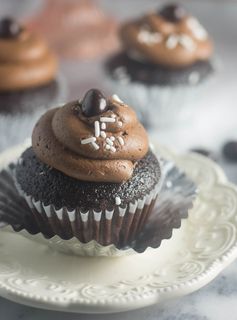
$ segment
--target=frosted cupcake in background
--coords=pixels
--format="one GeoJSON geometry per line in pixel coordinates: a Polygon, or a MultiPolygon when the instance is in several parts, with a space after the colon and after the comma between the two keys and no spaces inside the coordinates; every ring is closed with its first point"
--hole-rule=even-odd
{"type": "Polygon", "coordinates": [[[167,5],[157,12],[152,12],[136,20],[123,24],[120,30],[120,36],[124,51],[113,57],[106,63],[106,70],[109,77],[108,85],[120,95],[122,99],[126,99],[130,104],[136,106],[139,115],[144,124],[157,126],[176,123],[182,119],[186,119],[191,112],[189,103],[196,100],[199,97],[204,85],[213,73],[214,69],[212,61],[213,51],[213,44],[206,31],[196,18],[187,13],[185,9],[179,5],[167,5]]]}
{"type": "Polygon", "coordinates": [[[31,32],[12,18],[2,18],[0,21],[0,114],[10,114],[31,113],[35,112],[38,108],[43,106],[46,108],[53,103],[59,102],[62,97],[61,86],[57,77],[58,65],[55,54],[49,49],[45,41],[41,37],[36,34],[31,32]]]}

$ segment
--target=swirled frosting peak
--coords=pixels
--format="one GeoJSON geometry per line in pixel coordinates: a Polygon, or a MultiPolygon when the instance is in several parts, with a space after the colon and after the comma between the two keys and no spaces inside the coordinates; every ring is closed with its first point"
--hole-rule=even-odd
{"type": "Polygon", "coordinates": [[[54,79],[57,69],[57,62],[55,56],[48,48],[45,42],[37,35],[27,30],[11,18],[4,18],[0,20],[0,91],[11,91],[27,89],[47,84],[49,82],[54,79]]]}
{"type": "Polygon", "coordinates": [[[98,182],[109,182],[122,183],[132,177],[133,171],[137,161],[144,157],[148,150],[148,139],[146,131],[138,120],[134,111],[119,99],[117,95],[107,98],[98,90],[93,89],[88,91],[82,100],[70,102],[61,107],[50,110],[42,116],[34,128],[32,136],[32,145],[37,157],[43,162],[67,175],[80,180],[98,182]]]}
{"type": "Polygon", "coordinates": [[[203,26],[199,22],[197,19],[187,13],[185,9],[179,5],[171,4],[173,5],[167,5],[157,12],[151,12],[137,20],[126,23],[121,27],[120,34],[123,45],[128,54],[133,58],[150,62],[155,64],[159,64],[175,68],[187,66],[201,60],[207,60],[211,57],[213,50],[212,42],[203,26]]]}

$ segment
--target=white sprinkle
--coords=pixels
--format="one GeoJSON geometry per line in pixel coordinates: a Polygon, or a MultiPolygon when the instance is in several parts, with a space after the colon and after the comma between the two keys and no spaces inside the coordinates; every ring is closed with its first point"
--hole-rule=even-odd
{"type": "Polygon", "coordinates": [[[115,199],[115,201],[116,205],[120,205],[121,203],[121,198],[117,196],[115,199]]]}
{"type": "Polygon", "coordinates": [[[112,146],[111,145],[110,149],[112,152],[116,152],[116,148],[112,146]]]}
{"type": "Polygon", "coordinates": [[[129,75],[128,77],[127,71],[125,67],[119,67],[115,69],[113,73],[115,78],[120,80],[120,81],[128,83],[130,80],[129,75]]]}
{"type": "Polygon", "coordinates": [[[193,33],[195,37],[199,40],[206,40],[208,36],[207,32],[197,19],[193,17],[189,17],[191,18],[187,19],[186,23],[189,28],[193,33]]]}
{"type": "Polygon", "coordinates": [[[118,121],[118,126],[121,127],[122,127],[123,123],[120,121],[118,121]]]}
{"type": "Polygon", "coordinates": [[[111,136],[110,139],[111,141],[115,141],[115,137],[113,136],[111,136]]]}
{"type": "Polygon", "coordinates": [[[111,115],[112,118],[116,118],[116,115],[114,114],[111,115]]]}
{"type": "Polygon", "coordinates": [[[105,148],[108,150],[110,150],[111,146],[107,144],[106,143],[105,148]]]}
{"type": "Polygon", "coordinates": [[[113,146],[113,142],[108,138],[106,138],[106,142],[111,146],[113,146]]]}
{"type": "Polygon", "coordinates": [[[150,46],[158,43],[161,42],[162,38],[161,34],[157,32],[150,32],[149,30],[141,29],[139,33],[138,34],[138,40],[140,43],[144,43],[150,46]]]}
{"type": "Polygon", "coordinates": [[[124,142],[123,138],[119,136],[118,139],[118,140],[121,146],[122,145],[123,147],[124,144],[124,142]]]}
{"type": "Polygon", "coordinates": [[[194,42],[191,37],[185,34],[181,34],[183,35],[180,35],[179,39],[179,43],[186,49],[192,52],[193,51],[195,50],[196,46],[194,42]]]}
{"type": "Polygon", "coordinates": [[[118,97],[119,96],[115,94],[113,95],[112,96],[112,97],[115,101],[119,103],[123,103],[123,101],[118,97]]]}
{"type": "Polygon", "coordinates": [[[95,137],[99,137],[100,135],[100,126],[99,121],[95,121],[94,124],[95,133],[95,137]]]}
{"type": "Polygon", "coordinates": [[[114,72],[114,74],[118,76],[119,77],[126,75],[126,68],[122,66],[117,68],[116,68],[114,72]]]}
{"type": "Polygon", "coordinates": [[[101,125],[101,129],[104,130],[106,129],[106,124],[103,122],[101,125]]]}
{"type": "Polygon", "coordinates": [[[91,137],[89,138],[88,138],[81,140],[81,144],[87,144],[92,143],[96,141],[96,138],[95,137],[91,137]]]}
{"type": "Polygon", "coordinates": [[[115,122],[115,118],[107,117],[101,117],[100,120],[102,122],[108,122],[112,123],[115,122]]]}
{"type": "Polygon", "coordinates": [[[172,186],[172,182],[168,180],[166,183],[166,187],[169,188],[173,187],[172,186]]]}
{"type": "Polygon", "coordinates": [[[168,49],[173,49],[177,46],[178,42],[178,38],[177,35],[171,34],[167,39],[165,44],[168,49]]]}
{"type": "Polygon", "coordinates": [[[197,72],[192,72],[189,76],[189,83],[193,85],[197,84],[200,78],[199,73],[197,72]]]}
{"type": "Polygon", "coordinates": [[[105,131],[101,131],[100,133],[101,137],[105,139],[106,138],[106,134],[105,131]]]}
{"type": "Polygon", "coordinates": [[[92,145],[96,151],[97,150],[99,149],[99,145],[94,142],[92,142],[92,145]]]}

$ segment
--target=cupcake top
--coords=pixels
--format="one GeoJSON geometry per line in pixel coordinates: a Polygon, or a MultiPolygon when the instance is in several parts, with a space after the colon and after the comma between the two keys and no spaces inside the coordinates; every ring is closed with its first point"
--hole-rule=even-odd
{"type": "Polygon", "coordinates": [[[11,91],[28,89],[44,85],[48,83],[55,78],[55,76],[57,69],[57,63],[55,55],[49,50],[45,42],[42,38],[26,29],[11,18],[3,18],[0,22],[0,91],[11,91]]]}
{"type": "Polygon", "coordinates": [[[115,95],[111,97],[107,98],[98,90],[92,89],[87,92],[82,100],[71,102],[61,107],[50,110],[42,116],[34,128],[32,136],[32,146],[36,155],[41,161],[71,177],[81,180],[96,182],[110,182],[121,183],[128,180],[132,177],[136,162],[144,157],[148,151],[148,137],[146,131],[138,120],[134,111],[115,95]]]}
{"type": "Polygon", "coordinates": [[[122,43],[128,54],[133,58],[167,66],[174,68],[184,67],[201,60],[208,60],[211,56],[213,52],[213,45],[206,31],[196,18],[187,13],[185,9],[179,5],[167,5],[157,12],[152,12],[139,19],[127,23],[122,26],[120,32],[122,43]]]}

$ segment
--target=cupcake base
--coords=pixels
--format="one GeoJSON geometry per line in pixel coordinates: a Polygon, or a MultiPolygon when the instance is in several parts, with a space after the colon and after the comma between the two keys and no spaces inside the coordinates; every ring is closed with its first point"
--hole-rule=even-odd
{"type": "Polygon", "coordinates": [[[52,237],[55,233],[63,239],[69,239],[74,236],[84,243],[94,240],[102,245],[115,244],[120,247],[130,244],[140,232],[145,224],[152,210],[162,184],[162,178],[160,165],[155,155],[150,150],[146,156],[137,162],[132,177],[127,181],[123,183],[93,182],[81,181],[65,175],[65,174],[46,165],[37,158],[32,148],[28,148],[22,155],[15,168],[15,181],[18,191],[26,200],[32,211],[35,221],[39,227],[40,231],[47,237],[52,237]]]}
{"type": "Polygon", "coordinates": [[[171,86],[173,87],[185,85],[192,86],[201,83],[211,75],[214,71],[214,67],[211,61],[199,61],[189,66],[175,69],[160,65],[155,65],[148,62],[140,61],[130,58],[126,53],[122,53],[117,55],[110,58],[106,64],[106,69],[111,78],[115,80],[119,80],[124,81],[128,80],[132,83],[137,83],[143,85],[149,86],[153,86],[157,85],[162,87],[165,86],[171,86]]]}
{"type": "MultiPolygon", "coordinates": [[[[144,228],[129,246],[120,247],[114,244],[108,245],[102,245],[95,241],[81,242],[75,235],[67,240],[63,239],[55,233],[56,229],[60,230],[59,228],[66,216],[66,212],[55,211],[52,207],[53,212],[46,207],[40,209],[44,213],[40,216],[40,220],[35,219],[35,214],[31,213],[36,211],[36,216],[39,216],[40,204],[28,198],[29,204],[36,209],[32,210],[20,196],[15,187],[13,181],[12,172],[2,171],[0,174],[0,186],[1,190],[0,199],[0,224],[5,224],[9,225],[23,236],[36,242],[46,244],[54,250],[69,254],[77,255],[96,256],[117,256],[128,255],[136,253],[142,253],[151,248],[155,249],[159,247],[163,239],[169,239],[172,235],[172,230],[181,226],[181,220],[187,218],[189,209],[192,207],[194,199],[196,195],[196,186],[191,180],[172,163],[165,161],[163,165],[165,176],[162,189],[159,193],[159,198],[144,228]],[[47,237],[41,231],[39,221],[44,218],[47,223],[43,222],[45,227],[49,222],[54,222],[52,229],[52,237],[47,237]]],[[[74,216],[74,213],[68,212],[68,220],[74,216]]]]}
{"type": "Polygon", "coordinates": [[[160,128],[170,126],[179,126],[188,121],[192,117],[193,106],[200,102],[214,73],[214,63],[211,61],[200,61],[188,67],[181,69],[171,69],[161,66],[156,66],[146,63],[134,60],[124,54],[120,54],[111,58],[106,64],[107,77],[106,86],[109,92],[115,93],[124,101],[130,105],[135,109],[140,120],[146,128],[160,128]]]}
{"type": "Polygon", "coordinates": [[[59,95],[59,84],[57,80],[54,80],[47,84],[43,86],[30,89],[11,92],[0,92],[0,114],[15,114],[28,113],[32,113],[38,108],[45,106],[45,107],[50,105],[56,100],[59,95]]]}

